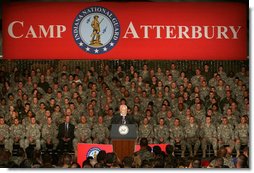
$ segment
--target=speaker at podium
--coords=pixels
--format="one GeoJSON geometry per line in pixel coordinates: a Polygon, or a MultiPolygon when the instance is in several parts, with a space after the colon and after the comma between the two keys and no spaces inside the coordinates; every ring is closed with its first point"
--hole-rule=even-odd
{"type": "Polygon", "coordinates": [[[110,135],[113,147],[113,151],[118,155],[119,159],[123,160],[122,159],[126,156],[129,156],[134,153],[135,149],[135,143],[137,136],[137,128],[135,124],[112,124],[111,128],[111,132],[110,135]]]}

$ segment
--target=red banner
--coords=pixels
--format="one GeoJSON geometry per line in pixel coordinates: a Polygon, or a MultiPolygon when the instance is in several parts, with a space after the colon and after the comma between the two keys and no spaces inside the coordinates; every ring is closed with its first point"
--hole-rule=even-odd
{"type": "Polygon", "coordinates": [[[121,59],[172,59],[176,60],[180,59],[193,60],[197,59],[218,60],[244,60],[247,56],[247,5],[243,3],[193,3],[173,3],[137,2],[115,3],[97,2],[95,3],[12,3],[4,4],[3,11],[3,58],[8,59],[121,59]]]}
{"type": "Polygon", "coordinates": [[[100,150],[104,150],[108,153],[109,152],[113,152],[113,147],[112,145],[98,144],[89,144],[79,143],[77,147],[77,151],[78,153],[77,157],[77,161],[80,165],[81,167],[84,161],[85,161],[87,157],[91,156],[92,157],[96,157],[100,150]]]}
{"type": "MultiPolygon", "coordinates": [[[[155,146],[159,146],[160,147],[162,151],[166,152],[166,146],[169,144],[150,144],[148,145],[152,148],[155,146]]],[[[140,150],[140,145],[135,145],[135,152],[140,150]]]]}

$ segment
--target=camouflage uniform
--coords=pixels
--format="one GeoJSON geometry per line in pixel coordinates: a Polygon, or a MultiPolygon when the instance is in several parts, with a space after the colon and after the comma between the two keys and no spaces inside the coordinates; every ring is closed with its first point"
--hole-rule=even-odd
{"type": "Polygon", "coordinates": [[[18,142],[21,148],[25,150],[25,129],[23,125],[22,124],[18,124],[18,125],[13,124],[12,126],[11,124],[10,131],[10,140],[9,138],[10,144],[10,152],[12,153],[13,148],[13,144],[18,142]],[[18,138],[20,139],[16,142],[15,139],[18,138]]]}
{"type": "Polygon", "coordinates": [[[47,124],[43,125],[42,129],[41,133],[42,132],[41,146],[45,149],[46,149],[47,140],[50,140],[50,143],[54,144],[53,145],[53,149],[57,149],[56,148],[59,142],[57,138],[58,132],[57,126],[56,125],[52,123],[50,126],[47,124]]]}
{"type": "MultiPolygon", "coordinates": [[[[223,159],[224,164],[222,165],[228,166],[230,168],[235,168],[235,166],[232,162],[232,160],[231,162],[232,158],[222,157],[223,159]]],[[[209,168],[215,168],[216,160],[217,159],[215,159],[211,161],[209,165],[209,168]]]]}
{"type": "Polygon", "coordinates": [[[169,143],[169,132],[167,127],[165,126],[167,125],[159,126],[161,125],[157,125],[154,129],[154,138],[155,136],[154,141],[154,143],[158,144],[162,143],[165,144],[169,143]],[[161,137],[163,140],[163,142],[160,141],[161,137]]]}
{"type": "Polygon", "coordinates": [[[80,123],[79,123],[76,128],[74,133],[75,137],[73,141],[73,147],[76,155],[77,149],[77,144],[80,143],[92,143],[91,137],[92,133],[91,130],[91,126],[89,124],[85,123],[86,124],[80,123]]]}
{"type": "Polygon", "coordinates": [[[34,144],[36,145],[35,149],[38,150],[40,150],[41,146],[40,139],[41,134],[40,131],[40,126],[37,124],[31,124],[26,127],[26,132],[25,147],[26,149],[29,145],[30,144],[34,144]],[[31,142],[29,141],[29,137],[32,137],[33,141],[31,142]]]}
{"type": "Polygon", "coordinates": [[[172,74],[174,81],[178,79],[179,75],[180,74],[178,70],[172,69],[170,71],[171,75],[172,74]]]}
{"type": "Polygon", "coordinates": [[[177,108],[174,110],[174,116],[175,114],[180,121],[181,123],[182,126],[184,124],[182,123],[186,117],[186,109],[182,110],[182,111],[177,108]]]}
{"type": "Polygon", "coordinates": [[[92,136],[94,140],[93,139],[93,143],[99,143],[97,144],[101,143],[108,144],[109,142],[108,138],[109,136],[109,131],[107,127],[103,124],[95,124],[92,131],[92,136]]]}
{"type": "Polygon", "coordinates": [[[169,128],[173,127],[174,126],[174,122],[175,118],[174,117],[168,118],[169,117],[165,118],[165,125],[169,128]]]}
{"type": "Polygon", "coordinates": [[[193,155],[192,145],[194,145],[194,157],[196,155],[200,145],[199,134],[199,128],[197,124],[196,123],[190,124],[192,123],[187,123],[184,129],[185,131],[185,133],[186,145],[190,153],[190,157],[192,157],[193,155]]]}
{"type": "Polygon", "coordinates": [[[174,127],[170,128],[170,144],[174,146],[177,144],[177,143],[181,145],[181,157],[184,157],[184,155],[186,148],[186,143],[184,137],[184,130],[182,126],[172,126],[174,127]],[[176,141],[177,138],[180,141],[178,142],[176,141]]]}
{"type": "Polygon", "coordinates": [[[228,120],[229,124],[230,124],[234,127],[236,127],[237,126],[239,122],[239,118],[234,115],[227,115],[228,120]]]}
{"type": "Polygon", "coordinates": [[[218,86],[216,87],[216,91],[217,95],[221,98],[224,98],[225,96],[225,88],[222,86],[218,86]]]}
{"type": "Polygon", "coordinates": [[[218,143],[219,147],[223,146],[224,145],[229,145],[232,150],[234,149],[234,136],[233,127],[229,124],[226,125],[222,124],[220,125],[219,125],[217,129],[218,137],[218,143]]]}
{"type": "Polygon", "coordinates": [[[199,124],[200,125],[203,121],[204,123],[204,121],[206,114],[205,110],[203,109],[199,110],[193,109],[192,112],[193,115],[197,121],[196,120],[197,124],[199,124]]]}
{"type": "Polygon", "coordinates": [[[158,112],[158,114],[156,116],[157,120],[157,124],[159,122],[160,118],[162,118],[166,119],[167,111],[162,111],[158,112]]]}
{"type": "Polygon", "coordinates": [[[216,128],[213,124],[207,125],[209,124],[203,124],[201,127],[200,132],[201,134],[200,135],[202,139],[201,144],[202,146],[203,158],[205,158],[207,146],[208,143],[211,143],[212,144],[215,155],[217,156],[217,133],[216,128]]]}
{"type": "Polygon", "coordinates": [[[64,117],[62,113],[60,112],[53,112],[52,115],[52,119],[55,125],[58,126],[62,123],[64,122],[64,117]]]}
{"type": "Polygon", "coordinates": [[[249,145],[249,125],[247,123],[245,124],[240,123],[236,126],[235,131],[235,136],[236,140],[240,140],[240,143],[236,141],[235,148],[237,152],[237,154],[240,154],[240,146],[243,145],[249,145]]]}
{"type": "Polygon", "coordinates": [[[4,144],[4,146],[6,150],[10,150],[9,145],[9,126],[5,124],[1,124],[3,125],[0,125],[0,144],[4,144]]]}
{"type": "Polygon", "coordinates": [[[210,91],[209,87],[201,87],[200,90],[200,97],[202,100],[206,100],[205,99],[209,94],[209,89],[210,91]]]}
{"type": "Polygon", "coordinates": [[[87,123],[91,125],[92,129],[93,127],[96,123],[98,118],[96,117],[98,116],[93,115],[95,116],[89,116],[85,117],[87,118],[87,123]]]}
{"type": "Polygon", "coordinates": [[[42,110],[38,110],[40,111],[35,112],[36,116],[36,120],[40,123],[38,124],[41,124],[45,122],[45,111],[47,110],[44,109],[42,110]]]}
{"type": "MultiPolygon", "coordinates": [[[[148,125],[141,124],[139,127],[138,135],[139,139],[143,138],[147,138],[149,144],[152,144],[153,142],[154,135],[153,126],[150,124],[146,124],[148,125]]],[[[139,144],[139,141],[138,142],[139,144]]]]}
{"type": "Polygon", "coordinates": [[[111,122],[112,116],[106,115],[105,117],[104,115],[103,121],[106,127],[109,128],[111,124],[111,122]]]}
{"type": "Polygon", "coordinates": [[[194,87],[197,86],[199,86],[200,82],[200,79],[201,75],[197,76],[199,75],[196,75],[191,78],[191,82],[194,87]]]}
{"type": "Polygon", "coordinates": [[[138,125],[141,123],[143,117],[142,116],[140,112],[136,112],[138,113],[134,113],[132,114],[135,122],[137,126],[138,125]]]}

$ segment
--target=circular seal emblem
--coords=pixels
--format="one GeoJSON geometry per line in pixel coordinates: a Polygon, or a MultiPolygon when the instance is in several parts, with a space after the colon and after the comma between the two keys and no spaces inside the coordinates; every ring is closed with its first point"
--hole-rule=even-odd
{"type": "Polygon", "coordinates": [[[124,135],[128,134],[129,130],[128,126],[124,125],[119,126],[119,130],[118,128],[120,134],[123,135],[124,135]]]}
{"type": "Polygon", "coordinates": [[[103,7],[97,6],[92,6],[81,11],[76,17],[73,24],[72,29],[73,37],[77,45],[83,50],[89,53],[94,54],[102,54],[107,52],[114,48],[118,41],[120,36],[120,24],[117,18],[114,13],[107,9],[103,7]]]}
{"type": "Polygon", "coordinates": [[[88,154],[87,152],[86,158],[90,156],[94,158],[96,157],[101,150],[99,148],[95,147],[94,147],[90,149],[89,148],[88,154]]]}

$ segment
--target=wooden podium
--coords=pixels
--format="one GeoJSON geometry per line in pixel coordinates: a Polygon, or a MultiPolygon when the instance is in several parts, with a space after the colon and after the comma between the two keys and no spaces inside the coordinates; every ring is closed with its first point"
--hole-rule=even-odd
{"type": "Polygon", "coordinates": [[[122,125],[124,124],[112,124],[111,131],[111,137],[113,148],[113,150],[117,155],[121,161],[126,156],[130,156],[134,153],[135,149],[135,143],[137,136],[136,125],[132,124],[128,124],[122,125]]]}

